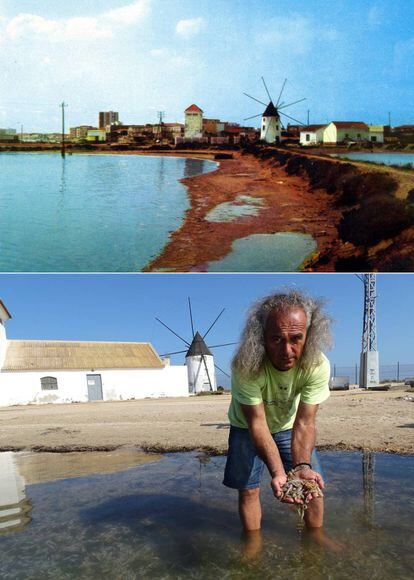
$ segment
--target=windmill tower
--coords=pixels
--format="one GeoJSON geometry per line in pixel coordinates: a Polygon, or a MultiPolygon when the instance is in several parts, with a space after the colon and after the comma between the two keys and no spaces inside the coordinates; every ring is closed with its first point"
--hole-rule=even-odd
{"type": "Polygon", "coordinates": [[[292,120],[301,125],[305,125],[302,122],[297,120],[283,112],[282,110],[305,100],[305,98],[286,104],[280,101],[287,81],[286,78],[284,82],[275,105],[263,77],[261,77],[265,90],[269,99],[269,103],[268,104],[246,93],[243,93],[244,95],[266,107],[265,111],[261,114],[255,115],[244,119],[245,121],[253,118],[262,117],[260,140],[270,144],[280,143],[283,124],[282,125],[281,116],[282,115],[292,120]]]}
{"type": "Polygon", "coordinates": [[[216,375],[215,370],[216,368],[229,377],[229,375],[215,363],[211,349],[237,344],[234,342],[208,346],[205,341],[207,335],[215,325],[225,310],[224,307],[205,333],[203,335],[197,331],[195,332],[190,298],[188,298],[188,303],[192,337],[190,342],[183,338],[158,318],[155,319],[160,323],[179,339],[187,345],[186,350],[165,353],[160,356],[169,356],[177,354],[186,353],[185,360],[187,368],[188,376],[189,394],[196,394],[207,391],[217,391],[217,386],[216,375]]]}
{"type": "Polygon", "coordinates": [[[360,359],[360,375],[359,386],[362,388],[376,387],[379,383],[379,356],[377,348],[376,313],[376,278],[375,274],[364,274],[357,277],[364,283],[364,313],[363,320],[362,349],[360,359]]]}
{"type": "Polygon", "coordinates": [[[199,332],[196,332],[186,356],[186,363],[188,374],[189,394],[196,394],[205,391],[217,391],[217,386],[214,359],[212,354],[199,332]]]}

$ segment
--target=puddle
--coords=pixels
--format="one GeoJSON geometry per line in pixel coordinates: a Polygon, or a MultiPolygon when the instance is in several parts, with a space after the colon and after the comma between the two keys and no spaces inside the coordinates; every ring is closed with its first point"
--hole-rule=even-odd
{"type": "MultiPolygon", "coordinates": [[[[2,468],[0,479],[0,509],[5,512],[4,497],[10,502],[16,494],[31,507],[30,517],[19,530],[2,531],[0,538],[0,578],[120,578],[318,578],[399,579],[411,577],[414,562],[410,542],[414,512],[412,485],[414,474],[414,458],[409,456],[347,452],[320,452],[328,483],[325,495],[326,504],[325,533],[345,546],[344,550],[335,554],[309,543],[297,530],[297,516],[288,507],[277,502],[271,495],[267,479],[263,482],[262,497],[264,518],[261,551],[253,562],[247,561],[238,523],[236,492],[221,485],[225,457],[210,458],[198,453],[175,454],[118,472],[51,481],[54,472],[38,478],[42,483],[28,483],[19,472],[22,454],[0,453],[2,468]]],[[[95,463],[92,453],[84,453],[85,459],[95,463]]],[[[48,457],[46,462],[58,465],[60,460],[48,457]]],[[[45,464],[41,453],[34,463],[45,464]]]]}
{"type": "Polygon", "coordinates": [[[277,271],[284,272],[299,271],[301,264],[316,248],[316,243],[311,235],[289,232],[282,232],[274,234],[256,234],[233,241],[231,252],[221,260],[210,262],[208,272],[273,272],[277,271]]]}
{"type": "Polygon", "coordinates": [[[225,222],[232,221],[240,217],[251,216],[255,216],[259,214],[260,210],[264,203],[263,199],[253,197],[246,195],[238,195],[233,202],[225,202],[217,206],[208,212],[205,218],[206,221],[213,222],[225,222]]]}

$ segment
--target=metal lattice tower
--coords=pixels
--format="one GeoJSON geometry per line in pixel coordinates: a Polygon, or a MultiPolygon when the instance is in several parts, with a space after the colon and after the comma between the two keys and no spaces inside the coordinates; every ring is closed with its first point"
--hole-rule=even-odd
{"type": "Polygon", "coordinates": [[[370,351],[377,351],[376,313],[376,274],[363,274],[364,290],[364,315],[363,324],[362,347],[362,353],[370,351]]]}
{"type": "Polygon", "coordinates": [[[376,287],[376,274],[362,274],[364,275],[358,276],[364,285],[364,309],[363,322],[362,345],[360,364],[360,378],[359,385],[363,388],[370,388],[378,385],[379,381],[379,358],[377,346],[376,313],[376,300],[377,296],[376,287]]]}

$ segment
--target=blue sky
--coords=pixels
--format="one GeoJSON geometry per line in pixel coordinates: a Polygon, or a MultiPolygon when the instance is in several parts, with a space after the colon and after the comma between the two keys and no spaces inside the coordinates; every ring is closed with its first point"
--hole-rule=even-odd
{"type": "MultiPolygon", "coordinates": [[[[328,355],[332,363],[339,365],[351,365],[358,361],[361,345],[363,294],[363,284],[352,274],[213,275],[198,274],[76,275],[14,275],[1,274],[0,279],[0,296],[14,318],[7,323],[8,338],[25,339],[94,340],[113,341],[150,341],[160,354],[181,350],[186,347],[155,320],[157,316],[185,339],[189,339],[191,331],[186,297],[191,297],[196,328],[202,333],[206,331],[222,308],[226,310],[209,335],[207,343],[211,345],[237,341],[247,309],[252,301],[286,285],[294,285],[315,295],[327,298],[329,312],[335,321],[334,328],[335,347],[328,355]]],[[[402,363],[413,363],[413,344],[414,310],[412,306],[414,291],[414,275],[377,274],[378,303],[377,310],[378,344],[381,364],[402,363]]],[[[228,371],[233,346],[214,350],[217,364],[228,371]]],[[[173,358],[176,365],[184,362],[184,354],[173,358]]]]}
{"type": "Polygon", "coordinates": [[[414,3],[406,0],[196,0],[41,0],[0,0],[0,125],[31,131],[58,131],[60,121],[59,103],[64,99],[69,105],[67,112],[68,125],[96,124],[98,110],[117,110],[125,123],[155,122],[158,109],[166,112],[166,121],[183,121],[183,110],[194,101],[204,110],[206,116],[239,122],[245,117],[262,112],[261,107],[243,96],[244,90],[262,100],[266,97],[259,77],[263,74],[275,99],[286,76],[286,102],[306,97],[307,101],[291,108],[289,114],[305,122],[308,108],[312,123],[333,120],[361,120],[371,123],[387,123],[390,110],[393,125],[413,122],[411,105],[414,99],[414,3]]]}

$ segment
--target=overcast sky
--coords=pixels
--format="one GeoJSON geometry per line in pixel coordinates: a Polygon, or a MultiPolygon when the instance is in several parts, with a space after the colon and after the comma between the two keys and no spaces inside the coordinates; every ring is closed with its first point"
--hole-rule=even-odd
{"type": "MultiPolygon", "coordinates": [[[[195,326],[203,335],[222,309],[226,309],[206,339],[209,345],[221,344],[238,340],[247,310],[252,301],[286,286],[296,286],[314,295],[326,298],[328,311],[334,319],[335,347],[328,355],[332,363],[342,366],[353,365],[360,360],[363,305],[363,283],[353,274],[196,274],[36,275],[0,274],[0,296],[14,318],[6,324],[8,338],[23,339],[118,341],[134,341],[151,342],[160,354],[186,349],[185,345],[154,319],[158,317],[186,340],[191,340],[191,330],[187,302],[189,295],[192,301],[195,326]]],[[[378,303],[377,308],[378,345],[381,364],[414,364],[413,345],[414,311],[412,307],[414,292],[414,275],[377,274],[378,303]]],[[[228,371],[234,346],[214,350],[217,364],[228,371]]],[[[173,362],[180,365],[184,362],[185,353],[174,357],[173,362]]]]}
{"type": "Polygon", "coordinates": [[[326,122],[332,120],[361,120],[371,123],[386,124],[391,110],[393,124],[412,123],[412,104],[414,100],[414,2],[405,0],[196,0],[41,0],[0,0],[0,126],[33,131],[57,131],[60,127],[59,102],[66,100],[68,125],[96,124],[98,110],[119,110],[121,120],[127,123],[155,122],[158,109],[166,112],[166,121],[183,121],[183,110],[194,101],[204,110],[206,116],[239,122],[245,117],[262,112],[262,106],[242,96],[244,91],[266,101],[260,78],[263,74],[276,101],[284,79],[288,79],[283,100],[287,102],[306,97],[307,101],[291,107],[289,114],[305,122],[308,108],[311,122],[326,122]]]}

